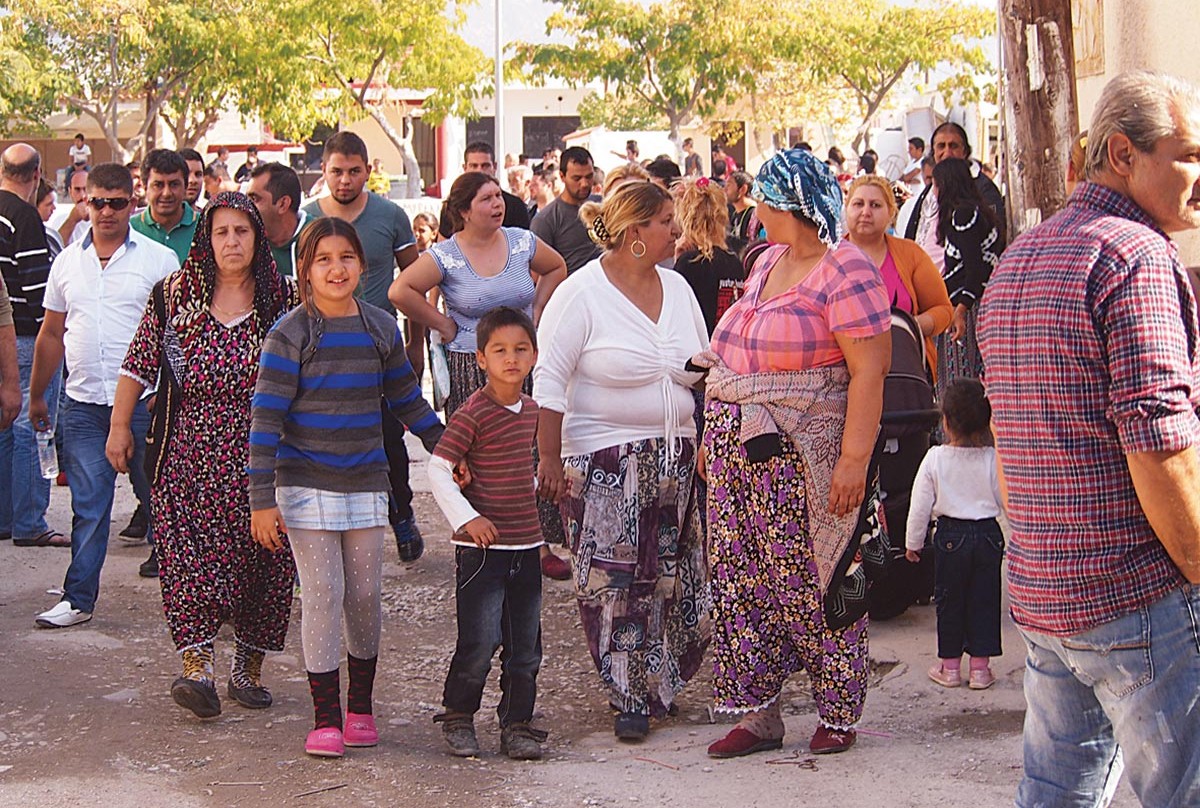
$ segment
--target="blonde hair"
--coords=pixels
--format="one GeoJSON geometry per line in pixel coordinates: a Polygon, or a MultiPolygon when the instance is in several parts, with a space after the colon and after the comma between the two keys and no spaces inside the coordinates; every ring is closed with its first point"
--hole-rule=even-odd
{"type": "Polygon", "coordinates": [[[888,180],[878,175],[860,175],[851,182],[845,195],[846,204],[844,208],[849,209],[849,203],[858,189],[869,186],[878,189],[883,195],[885,207],[888,209],[889,223],[894,223],[898,212],[898,208],[895,198],[895,194],[888,180]]]}
{"type": "Polygon", "coordinates": [[[648,222],[660,212],[664,204],[672,200],[669,192],[657,185],[645,180],[627,182],[617,188],[600,202],[588,201],[581,206],[579,215],[591,239],[606,250],[616,250],[622,246],[626,232],[630,227],[648,222]]]}
{"type": "Polygon", "coordinates": [[[619,186],[627,182],[638,181],[648,181],[650,177],[649,173],[639,165],[627,162],[609,170],[603,183],[603,195],[608,196],[619,186]]]}
{"type": "Polygon", "coordinates": [[[705,260],[711,260],[715,249],[726,249],[726,235],[729,223],[727,202],[720,186],[705,177],[682,180],[673,187],[672,194],[676,203],[675,217],[682,231],[682,239],[697,248],[705,260]]]}

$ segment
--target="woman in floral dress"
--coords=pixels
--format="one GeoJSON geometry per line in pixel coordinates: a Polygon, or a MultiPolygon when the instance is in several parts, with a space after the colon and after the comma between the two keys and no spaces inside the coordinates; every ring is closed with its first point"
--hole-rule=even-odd
{"type": "Polygon", "coordinates": [[[713,334],[711,351],[695,361],[709,369],[703,461],[707,465],[709,541],[713,583],[714,692],[717,709],[742,716],[737,726],[707,750],[712,757],[730,757],[781,747],[784,729],[777,699],[788,676],[802,669],[809,674],[820,723],[808,747],[814,753],[840,752],[853,745],[867,686],[866,571],[855,555],[881,550],[878,487],[869,472],[882,410],[883,381],[890,363],[890,310],[886,287],[875,265],[855,244],[837,239],[843,198],[831,171],[809,152],[791,149],[776,156],[761,168],[753,190],[771,245],[754,263],[742,297],[726,313],[713,334]]]}
{"type": "MultiPolygon", "coordinates": [[[[251,538],[247,473],[250,410],[263,338],[278,318],[299,303],[294,284],[277,273],[259,214],[247,197],[236,193],[222,193],[205,210],[184,266],[165,281],[165,323],[152,300],[132,341],[122,369],[114,410],[131,407],[145,390],[157,384],[164,349],[180,391],[173,423],[150,499],[160,558],[160,581],[165,614],[175,644],[183,659],[183,675],[172,684],[173,700],[202,718],[213,717],[222,710],[215,686],[213,643],[222,623],[234,625],[235,647],[227,693],[245,707],[260,708],[271,705],[271,696],[260,680],[264,652],[282,650],[287,632],[295,571],[290,549],[269,552],[251,538]]],[[[131,453],[132,437],[114,431],[109,440],[109,457],[116,464],[131,453]]]]}

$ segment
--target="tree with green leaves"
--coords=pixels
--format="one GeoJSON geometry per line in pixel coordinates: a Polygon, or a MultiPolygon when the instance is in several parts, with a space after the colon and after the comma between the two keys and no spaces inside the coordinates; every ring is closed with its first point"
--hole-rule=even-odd
{"type": "Polygon", "coordinates": [[[881,0],[843,0],[835,4],[807,0],[803,5],[781,7],[786,23],[778,40],[778,53],[817,82],[833,90],[851,93],[861,114],[852,146],[857,152],[869,136],[870,122],[900,82],[918,71],[945,71],[945,77],[936,88],[946,97],[961,103],[979,99],[981,90],[977,79],[994,71],[978,40],[995,31],[996,19],[994,11],[953,1],[903,7],[881,0]]]}
{"type": "Polygon", "coordinates": [[[449,113],[468,118],[474,116],[473,100],[482,89],[489,64],[480,51],[466,43],[458,33],[466,17],[460,9],[444,15],[438,9],[407,0],[280,0],[273,13],[295,37],[299,60],[310,67],[316,86],[326,89],[313,95],[306,108],[314,115],[332,109],[343,117],[368,116],[377,122],[404,159],[408,196],[420,196],[419,166],[412,148],[413,117],[418,101],[423,117],[435,123],[449,113]],[[389,109],[400,110],[403,130],[398,132],[386,114],[389,109]],[[407,92],[411,97],[395,98],[396,91],[407,92]]]}
{"type": "Polygon", "coordinates": [[[604,82],[605,92],[594,94],[581,109],[586,124],[603,123],[619,127],[632,121],[645,124],[656,121],[665,126],[677,148],[681,146],[681,128],[696,119],[714,116],[726,103],[748,91],[764,63],[762,43],[770,29],[746,0],[713,3],[706,0],[665,0],[647,5],[635,0],[559,0],[562,8],[547,20],[547,33],[569,40],[567,44],[516,43],[514,66],[527,67],[531,81],[542,82],[554,77],[576,87],[596,81],[604,82]]]}

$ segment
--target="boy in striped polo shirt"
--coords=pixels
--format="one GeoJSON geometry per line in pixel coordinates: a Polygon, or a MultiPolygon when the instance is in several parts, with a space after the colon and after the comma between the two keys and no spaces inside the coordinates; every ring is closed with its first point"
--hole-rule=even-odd
{"type": "Polygon", "coordinates": [[[513,308],[499,307],[486,314],[478,323],[476,359],[489,380],[454,413],[430,460],[429,475],[434,496],[453,529],[456,560],[457,645],[445,683],[443,702],[446,712],[435,717],[453,754],[466,757],[480,754],[473,723],[495,652],[502,644],[502,695],[498,708],[501,730],[501,752],[514,759],[540,759],[545,733],[531,728],[541,650],[540,618],[541,580],[539,549],[543,542],[536,506],[532,449],[537,427],[538,407],[521,389],[537,358],[536,333],[530,317],[513,308]],[[460,491],[453,478],[454,467],[465,458],[472,481],[460,491]]]}

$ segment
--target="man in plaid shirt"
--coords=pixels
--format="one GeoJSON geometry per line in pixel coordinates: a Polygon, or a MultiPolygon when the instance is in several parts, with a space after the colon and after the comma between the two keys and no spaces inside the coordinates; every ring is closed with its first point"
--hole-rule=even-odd
{"type": "Polygon", "coordinates": [[[1195,297],[1168,234],[1200,227],[1200,90],[1170,77],[1139,71],[1114,78],[1101,94],[1089,132],[1085,181],[1063,211],[1013,242],[993,274],[981,305],[979,336],[1012,529],[1008,573],[1012,615],[1026,641],[1024,774],[1016,800],[1020,806],[1102,806],[1126,766],[1134,792],[1146,806],[1200,806],[1200,446],[1200,334],[1195,297]]]}

